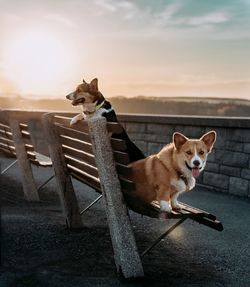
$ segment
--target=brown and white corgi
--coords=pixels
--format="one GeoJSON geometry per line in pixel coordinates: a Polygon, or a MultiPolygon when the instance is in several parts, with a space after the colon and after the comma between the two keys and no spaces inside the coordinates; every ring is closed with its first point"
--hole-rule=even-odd
{"type": "MultiPolygon", "coordinates": [[[[98,88],[98,79],[94,78],[89,84],[85,80],[80,84],[78,85],[75,91],[71,93],[66,96],[67,99],[73,101],[70,103],[74,106],[80,106],[82,111],[81,113],[73,117],[70,124],[73,125],[77,123],[78,121],[87,119],[91,117],[97,117],[102,116],[106,118],[110,122],[118,122],[116,114],[111,105],[109,101],[106,100],[98,88]]],[[[143,152],[132,142],[124,129],[121,134],[113,134],[112,137],[122,139],[126,141],[127,149],[131,162],[145,158],[143,152]]]]}
{"type": "Polygon", "coordinates": [[[184,192],[189,191],[194,188],[196,182],[195,178],[197,178],[206,165],[207,156],[211,151],[216,139],[216,131],[210,131],[202,136],[200,139],[189,139],[182,134],[177,132],[173,134],[173,142],[165,146],[159,153],[148,157],[130,164],[132,168],[132,175],[131,179],[136,183],[136,191],[132,194],[130,194],[134,200],[145,204],[149,204],[153,201],[159,201],[161,212],[171,212],[172,209],[181,209],[177,199],[179,195],[184,192]]]}

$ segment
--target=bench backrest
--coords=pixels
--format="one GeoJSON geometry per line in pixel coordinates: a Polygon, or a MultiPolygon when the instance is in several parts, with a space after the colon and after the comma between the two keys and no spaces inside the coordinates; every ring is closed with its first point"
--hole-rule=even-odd
{"type": "MultiPolygon", "coordinates": [[[[15,144],[13,136],[13,132],[10,126],[6,124],[0,123],[0,149],[5,153],[10,156],[16,156],[16,151],[15,144]]],[[[24,142],[25,146],[26,153],[29,160],[32,164],[39,165],[39,163],[36,157],[34,145],[32,141],[31,134],[29,130],[29,127],[27,123],[20,122],[18,127],[20,131],[22,140],[24,142]]]]}
{"type": "Polygon", "coordinates": [[[0,124],[0,150],[2,151],[9,156],[16,156],[16,153],[13,139],[11,130],[9,126],[5,124],[1,123],[0,124]]]}
{"type": "MultiPolygon", "coordinates": [[[[55,129],[61,144],[68,170],[69,174],[75,178],[89,185],[101,193],[101,189],[98,171],[93,150],[89,128],[86,121],[82,121],[73,126],[70,126],[70,122],[71,118],[55,115],[54,120],[55,129]]],[[[122,132],[122,128],[120,124],[115,122],[107,122],[107,131],[111,134],[110,141],[116,166],[116,168],[120,181],[122,189],[130,190],[134,189],[135,185],[132,181],[128,180],[128,176],[131,175],[131,169],[126,165],[130,163],[129,156],[126,152],[126,144],[124,140],[119,139],[112,137],[112,134],[118,134],[122,132]]]]}

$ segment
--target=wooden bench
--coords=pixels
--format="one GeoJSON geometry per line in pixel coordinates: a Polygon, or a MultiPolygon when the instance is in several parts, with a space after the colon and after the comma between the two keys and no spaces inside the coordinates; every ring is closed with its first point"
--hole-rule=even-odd
{"type": "Polygon", "coordinates": [[[46,133],[46,137],[49,141],[49,149],[55,171],[60,196],[67,224],[71,228],[82,228],[82,223],[81,214],[98,200],[102,197],[105,203],[105,207],[111,236],[117,270],[121,272],[125,278],[136,277],[143,276],[142,257],[150,250],[164,237],[184,221],[190,219],[220,231],[223,229],[222,225],[212,214],[182,203],[182,210],[178,212],[173,211],[167,215],[168,219],[180,219],[176,223],[155,241],[153,245],[148,248],[141,254],[139,254],[137,248],[133,232],[130,221],[127,205],[135,211],[141,214],[153,217],[159,217],[159,206],[156,201],[150,205],[144,206],[137,202],[131,204],[130,196],[136,188],[135,183],[130,180],[131,170],[127,165],[129,164],[129,157],[126,151],[126,145],[124,141],[110,136],[121,132],[121,125],[118,123],[107,123],[105,118],[91,119],[87,121],[82,121],[72,127],[70,123],[71,118],[50,113],[43,116],[43,122],[46,133]],[[82,212],[79,209],[71,179],[71,175],[74,178],[91,187],[97,192],[102,194],[102,196],[98,196],[96,200],[82,212]]]}
{"type": "Polygon", "coordinates": [[[0,122],[0,149],[5,155],[14,159],[12,163],[11,163],[1,171],[1,175],[3,175],[5,173],[13,166],[17,163],[16,154],[14,143],[12,136],[12,133],[10,129],[9,125],[3,124],[5,123],[0,122]]]}
{"type": "Polygon", "coordinates": [[[36,151],[33,143],[31,134],[29,130],[28,122],[21,122],[19,118],[11,117],[4,123],[0,123],[0,149],[7,155],[15,158],[14,162],[12,163],[1,172],[2,176],[10,168],[16,163],[18,163],[22,182],[24,195],[27,200],[32,201],[39,201],[39,196],[38,191],[48,183],[54,176],[53,174],[52,176],[37,188],[32,171],[31,164],[40,167],[52,167],[52,162],[50,158],[36,151]]]}

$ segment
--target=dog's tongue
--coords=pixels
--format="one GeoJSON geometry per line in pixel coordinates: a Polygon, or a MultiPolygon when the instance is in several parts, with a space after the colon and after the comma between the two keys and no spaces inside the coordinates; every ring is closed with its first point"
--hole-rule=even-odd
{"type": "Polygon", "coordinates": [[[192,171],[193,178],[194,176],[195,178],[199,176],[200,172],[199,168],[193,168],[192,171]]]}

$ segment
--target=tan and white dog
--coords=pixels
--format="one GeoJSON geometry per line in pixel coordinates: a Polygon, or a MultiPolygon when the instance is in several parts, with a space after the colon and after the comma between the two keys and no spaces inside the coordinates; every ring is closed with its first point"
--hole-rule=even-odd
{"type": "MultiPolygon", "coordinates": [[[[80,106],[82,111],[81,113],[73,117],[70,124],[73,125],[82,120],[86,120],[91,117],[98,117],[102,116],[106,118],[108,122],[118,122],[116,114],[110,102],[106,100],[98,88],[98,79],[94,78],[89,84],[84,80],[77,86],[75,90],[66,96],[67,100],[71,100],[71,104],[74,106],[80,106]]],[[[124,128],[120,134],[112,134],[112,138],[117,138],[125,140],[127,148],[127,152],[130,158],[130,162],[131,162],[145,158],[143,153],[130,139],[124,128]]]]}
{"type": "Polygon", "coordinates": [[[200,139],[189,139],[182,134],[177,132],[173,134],[173,142],[165,146],[158,154],[152,155],[144,159],[135,162],[130,165],[133,171],[131,179],[136,183],[136,191],[128,196],[133,200],[132,201],[148,204],[155,200],[159,202],[161,212],[171,212],[172,209],[181,209],[177,199],[180,194],[184,192],[189,191],[194,188],[196,182],[195,178],[197,178],[206,165],[207,156],[211,151],[216,139],[216,131],[210,131],[202,136],[200,139]]]}
{"type": "Polygon", "coordinates": [[[95,78],[89,83],[88,84],[85,80],[80,84],[79,84],[74,92],[72,92],[66,96],[67,99],[72,101],[72,105],[75,106],[80,106],[82,111],[81,113],[72,118],[70,125],[74,125],[79,121],[84,119],[88,119],[90,117],[96,116],[100,116],[104,113],[110,112],[108,111],[113,109],[112,108],[109,102],[107,102],[101,93],[98,89],[98,82],[97,78],[95,78]]]}

